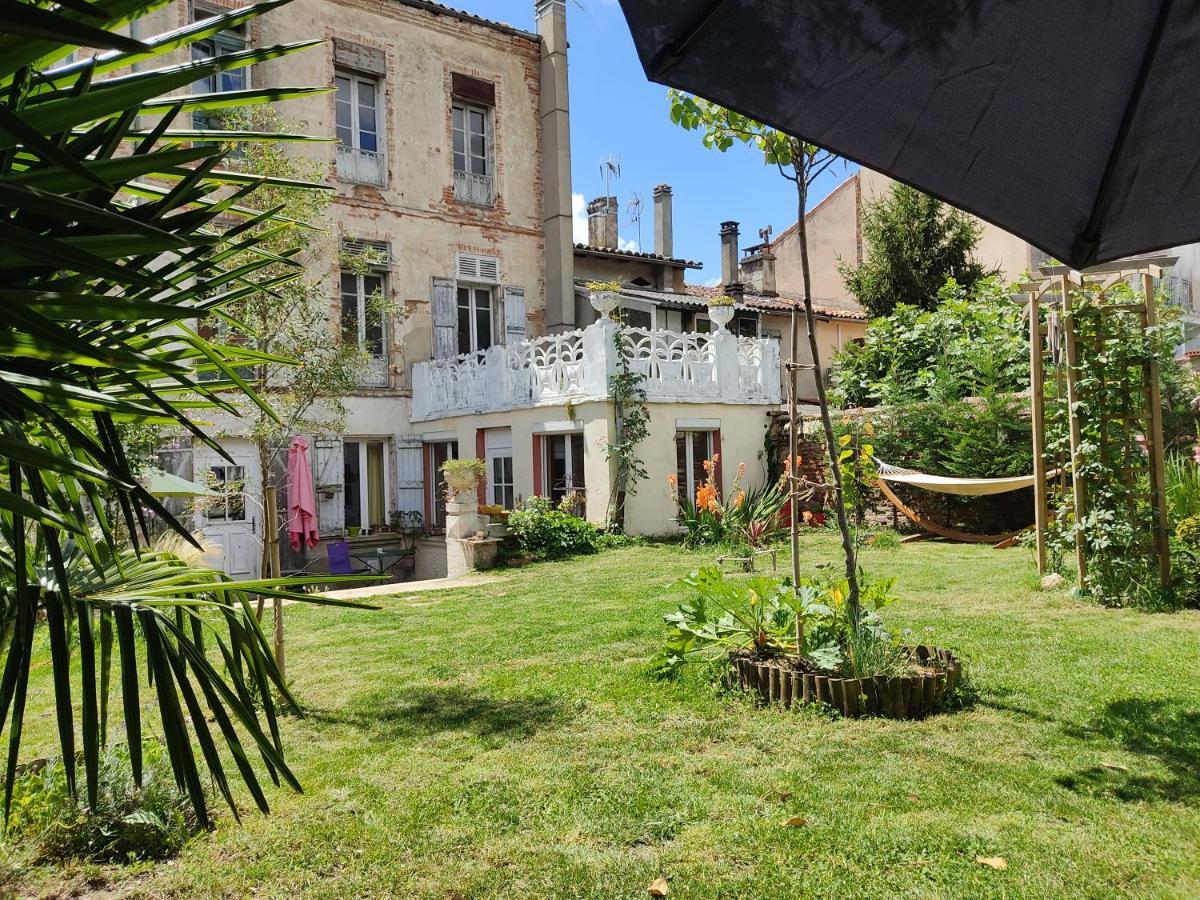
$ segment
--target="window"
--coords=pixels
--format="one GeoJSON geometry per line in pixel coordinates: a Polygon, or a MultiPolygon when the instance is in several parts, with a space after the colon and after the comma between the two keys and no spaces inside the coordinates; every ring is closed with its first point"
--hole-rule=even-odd
{"type": "Polygon", "coordinates": [[[512,444],[512,433],[510,428],[490,428],[485,433],[485,460],[488,467],[488,482],[489,502],[507,509],[515,508],[512,444]]]}
{"type": "MultiPolygon", "coordinates": [[[[247,48],[246,25],[242,23],[212,36],[195,42],[191,46],[192,61],[222,57],[243,51],[247,48]]],[[[197,80],[192,86],[192,94],[221,93],[244,90],[248,87],[248,67],[240,67],[219,72],[197,80]]],[[[219,111],[200,110],[193,113],[193,126],[200,129],[213,129],[220,126],[219,111]]],[[[193,9],[192,16],[193,21],[200,21],[215,16],[216,12],[200,9],[193,9]]]]}
{"type": "Polygon", "coordinates": [[[347,528],[378,529],[386,525],[390,504],[388,500],[387,446],[384,440],[345,440],[344,445],[344,521],[347,528]]]}
{"type": "Polygon", "coordinates": [[[743,316],[739,315],[734,318],[731,326],[731,330],[736,336],[740,337],[757,338],[759,335],[759,321],[757,317],[753,316],[743,316]]]}
{"type": "Polygon", "coordinates": [[[449,460],[458,458],[458,441],[445,441],[431,442],[427,444],[429,465],[425,481],[429,494],[427,498],[428,522],[430,529],[444,531],[446,524],[446,500],[447,488],[441,468],[442,464],[449,460]]]}
{"type": "Polygon", "coordinates": [[[383,185],[385,172],[380,127],[382,122],[381,103],[382,92],[379,79],[338,69],[335,74],[336,137],[338,142],[337,165],[338,178],[347,181],[383,185]]]}
{"type": "Polygon", "coordinates": [[[487,350],[492,344],[492,323],[493,295],[492,288],[460,286],[457,290],[457,321],[458,353],[463,354],[487,350]]]}
{"type": "Polygon", "coordinates": [[[215,465],[210,467],[215,488],[222,496],[209,498],[209,504],[206,510],[206,516],[209,521],[242,522],[246,520],[246,510],[244,489],[245,481],[245,467],[238,465],[215,465]]]}
{"type": "Polygon", "coordinates": [[[368,272],[364,274],[343,270],[341,274],[341,320],[343,339],[354,343],[364,351],[368,358],[367,370],[363,380],[364,384],[387,385],[387,359],[384,323],[381,302],[385,294],[386,285],[384,273],[378,272],[368,272]]]}
{"type": "Polygon", "coordinates": [[[676,433],[677,479],[677,488],[680,498],[694,502],[697,489],[706,477],[704,463],[712,457],[714,450],[714,432],[706,430],[698,431],[681,431],[676,433]]]}
{"type": "Polygon", "coordinates": [[[452,108],[453,157],[455,198],[460,201],[480,205],[490,206],[494,201],[494,182],[491,154],[491,111],[485,108],[456,102],[452,108]]]}
{"type": "Polygon", "coordinates": [[[651,310],[636,307],[632,307],[624,304],[619,314],[627,327],[649,330],[653,330],[653,316],[651,310]]]}
{"type": "Polygon", "coordinates": [[[584,462],[584,439],[581,433],[544,436],[543,464],[545,477],[544,481],[550,499],[557,505],[570,494],[581,494],[585,491],[584,462]]]}

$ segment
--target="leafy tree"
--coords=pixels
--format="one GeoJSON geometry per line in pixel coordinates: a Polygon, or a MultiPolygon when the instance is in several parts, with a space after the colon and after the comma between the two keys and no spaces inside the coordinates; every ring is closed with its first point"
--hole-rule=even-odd
{"type": "Polygon", "coordinates": [[[902,404],[917,401],[948,402],[992,392],[1015,392],[1027,389],[1029,381],[1029,331],[1020,305],[1013,303],[1001,279],[994,277],[977,282],[970,290],[950,279],[938,291],[939,304],[931,310],[900,303],[890,315],[873,320],[868,326],[862,341],[850,344],[834,358],[834,392],[842,406],[859,407],[902,404]]]}
{"type": "Polygon", "coordinates": [[[897,183],[888,195],[866,204],[863,211],[862,232],[866,250],[866,259],[856,267],[842,261],[838,268],[847,288],[873,317],[890,315],[897,304],[903,303],[923,309],[933,309],[938,305],[941,288],[951,277],[969,293],[981,279],[997,273],[986,269],[972,255],[982,233],[982,226],[970,216],[912,187],[897,183]]]}
{"type": "MultiPolygon", "coordinates": [[[[764,164],[775,166],[783,177],[794,184],[797,201],[797,230],[803,285],[803,303],[812,367],[820,373],[820,356],[813,308],[806,225],[808,195],[813,182],[836,162],[837,157],[824,149],[703,99],[671,89],[668,94],[672,121],[686,130],[700,130],[704,146],[724,152],[739,143],[752,146],[762,153],[764,164]]],[[[847,600],[853,623],[858,624],[860,599],[855,543],[849,526],[840,462],[846,451],[840,451],[830,413],[823,379],[818,376],[815,380],[833,487],[835,513],[841,537],[848,590],[847,600]]],[[[792,360],[786,364],[789,375],[789,402],[790,422],[795,426],[799,421],[797,405],[797,375],[802,366],[795,358],[799,348],[800,330],[798,310],[793,304],[791,319],[792,360]]],[[[797,515],[800,482],[796,467],[792,465],[789,484],[792,503],[791,545],[794,583],[800,584],[797,515]]],[[[789,460],[798,458],[798,427],[791,427],[790,432],[789,460]]]]}
{"type": "MultiPolygon", "coordinates": [[[[261,246],[273,230],[297,227],[277,209],[247,206],[254,189],[273,180],[220,169],[226,151],[207,134],[171,126],[193,112],[307,96],[327,89],[257,89],[228,94],[184,93],[195,81],[309,47],[312,42],[250,50],[176,65],[166,55],[282,5],[276,0],[215,16],[141,41],[109,32],[158,8],[156,0],[72,1],[58,6],[12,3],[0,28],[0,496],[0,728],[8,728],[5,809],[10,805],[35,648],[48,643],[60,745],[71,795],[76,791],[76,702],[89,807],[97,803],[99,759],[108,734],[110,693],[116,668],[134,778],[141,783],[142,690],[152,690],[177,787],[187,793],[202,825],[208,822],[201,767],[237,815],[225,768],[232,761],[260,809],[267,804],[249,757],[259,756],[271,780],[298,786],[283,757],[274,696],[294,707],[245,592],[313,601],[292,589],[300,580],[236,583],[173,552],[145,550],[146,509],[159,516],[188,541],[195,541],[138,482],[118,430],[126,424],[177,427],[221,450],[191,418],[193,411],[238,413],[229,393],[239,389],[266,411],[240,372],[266,360],[253,348],[200,337],[191,322],[300,276],[299,265],[272,271],[285,257],[261,246]],[[127,541],[119,539],[104,502],[105,489],[115,496],[127,541]],[[110,51],[66,61],[81,46],[110,51]]],[[[229,142],[265,137],[224,134],[229,142]]]]}

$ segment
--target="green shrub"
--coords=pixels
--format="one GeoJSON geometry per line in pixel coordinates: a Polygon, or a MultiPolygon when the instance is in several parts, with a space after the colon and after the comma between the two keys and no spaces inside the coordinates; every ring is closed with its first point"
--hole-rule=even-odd
{"type": "Polygon", "coordinates": [[[523,553],[539,560],[558,559],[574,555],[596,553],[605,542],[603,530],[581,518],[554,507],[548,499],[539,497],[530,497],[522,507],[509,515],[508,527],[516,537],[523,553]]]}
{"type": "Polygon", "coordinates": [[[900,534],[893,529],[887,528],[883,528],[872,532],[868,539],[868,543],[871,548],[875,550],[897,550],[900,546],[900,534]]]}
{"type": "Polygon", "coordinates": [[[1172,454],[1167,458],[1165,467],[1166,481],[1166,491],[1171,522],[1181,523],[1187,520],[1200,516],[1200,464],[1190,456],[1179,454],[1172,454]]]}
{"type": "Polygon", "coordinates": [[[94,810],[87,807],[85,798],[71,799],[67,790],[66,771],[60,759],[53,758],[40,768],[18,777],[14,784],[12,808],[7,823],[7,839],[29,851],[38,863],[82,858],[102,862],[168,858],[177,855],[199,826],[186,796],[178,791],[164,746],[155,740],[143,743],[143,785],[136,786],[126,745],[110,745],[100,759],[98,802],[94,810]]]}

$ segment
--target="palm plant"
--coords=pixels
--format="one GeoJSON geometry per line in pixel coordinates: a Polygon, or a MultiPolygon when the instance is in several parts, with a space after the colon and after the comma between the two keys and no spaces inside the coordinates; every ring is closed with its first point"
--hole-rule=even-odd
{"type": "Polygon", "coordinates": [[[126,735],[139,779],[141,664],[152,682],[175,780],[208,823],[195,748],[236,815],[209,717],[260,809],[267,806],[243,741],[253,745],[272,780],[298,786],[284,760],[271,693],[294,706],[246,599],[248,593],[312,602],[289,581],[232,583],[219,573],[140,546],[148,509],[186,537],[188,532],[138,483],[118,436],[118,426],[131,423],[177,427],[222,452],[191,417],[195,409],[236,413],[230,392],[242,393],[270,413],[238,371],[264,361],[264,355],[236,345],[212,343],[198,335],[193,323],[254,292],[267,291],[300,274],[299,268],[265,279],[255,273],[287,263],[290,254],[261,248],[264,238],[294,226],[281,208],[257,210],[246,204],[260,179],[220,169],[228,142],[301,137],[171,128],[178,118],[197,112],[309,95],[313,88],[175,94],[203,78],[307,48],[312,42],[270,47],[172,65],[165,55],[278,7],[284,0],[249,5],[140,42],[109,32],[161,6],[160,0],[72,0],[53,7],[20,1],[10,4],[0,31],[0,500],[0,729],[8,727],[6,812],[18,758],[36,632],[43,617],[49,640],[59,737],[70,790],[76,791],[74,701],[78,700],[88,803],[96,800],[98,759],[106,738],[111,670],[119,668],[126,735]],[[116,496],[121,528],[106,516],[103,496],[116,496]],[[104,51],[66,63],[80,45],[104,51]],[[72,677],[73,644],[78,642],[78,676],[72,677]]]}

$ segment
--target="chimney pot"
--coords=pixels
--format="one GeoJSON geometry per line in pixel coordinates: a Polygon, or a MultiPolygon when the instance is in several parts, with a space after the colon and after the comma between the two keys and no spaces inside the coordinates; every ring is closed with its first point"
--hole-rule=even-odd
{"type": "Polygon", "coordinates": [[[618,205],[616,196],[596,198],[589,202],[587,208],[590,246],[608,249],[615,249],[619,248],[618,225],[618,205]]]}
{"type": "Polygon", "coordinates": [[[739,224],[735,221],[727,221],[720,224],[721,252],[722,280],[728,293],[729,285],[738,283],[739,271],[738,249],[739,245],[739,224]]]}
{"type": "Polygon", "coordinates": [[[653,195],[654,205],[655,253],[661,256],[669,258],[674,256],[673,243],[673,190],[668,184],[660,184],[654,188],[653,195]]]}

